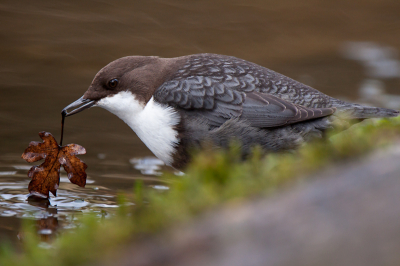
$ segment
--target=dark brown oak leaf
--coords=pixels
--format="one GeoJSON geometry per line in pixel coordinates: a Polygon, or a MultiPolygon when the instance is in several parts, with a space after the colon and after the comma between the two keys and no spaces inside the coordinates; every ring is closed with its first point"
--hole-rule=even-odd
{"type": "Polygon", "coordinates": [[[76,144],[70,144],[60,147],[51,133],[45,132],[40,132],[39,135],[44,142],[40,142],[32,141],[21,157],[28,162],[33,162],[45,159],[43,163],[38,166],[34,166],[29,170],[28,175],[32,180],[29,184],[28,190],[32,195],[48,199],[50,191],[55,196],[59,186],[60,176],[60,167],[62,165],[67,173],[70,182],[78,185],[84,187],[86,183],[86,175],[85,171],[88,166],[75,155],[85,154],[86,152],[85,148],[76,144]]]}

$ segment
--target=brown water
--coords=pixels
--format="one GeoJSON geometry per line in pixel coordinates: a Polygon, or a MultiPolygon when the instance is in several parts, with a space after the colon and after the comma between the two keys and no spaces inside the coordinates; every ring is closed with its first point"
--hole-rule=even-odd
{"type": "Polygon", "coordinates": [[[243,58],[270,68],[306,83],[328,94],[354,100],[359,98],[359,89],[363,86],[364,97],[371,98],[372,87],[372,102],[381,105],[399,106],[398,98],[381,95],[380,88],[384,88],[388,94],[400,94],[400,71],[397,52],[400,48],[400,2],[396,0],[367,1],[357,0],[319,1],[315,0],[253,1],[169,1],[165,0],[153,1],[19,1],[3,0],[0,4],[0,220],[0,242],[6,238],[16,243],[22,217],[38,219],[43,235],[51,233],[57,228],[74,228],[74,216],[94,211],[102,215],[112,214],[116,205],[115,198],[118,191],[131,191],[135,181],[142,178],[149,189],[167,189],[159,184],[157,174],[151,170],[159,168],[158,162],[151,159],[139,162],[129,159],[153,156],[124,123],[105,110],[94,108],[66,119],[64,143],[77,143],[87,148],[88,154],[80,157],[88,164],[88,185],[84,189],[70,184],[63,173],[57,198],[51,198],[51,207],[46,208],[26,202],[29,179],[26,175],[30,165],[19,158],[31,140],[39,141],[38,131],[50,131],[58,140],[60,135],[60,110],[81,96],[98,70],[114,59],[128,55],[154,55],[169,57],[206,52],[226,54],[243,58]]]}

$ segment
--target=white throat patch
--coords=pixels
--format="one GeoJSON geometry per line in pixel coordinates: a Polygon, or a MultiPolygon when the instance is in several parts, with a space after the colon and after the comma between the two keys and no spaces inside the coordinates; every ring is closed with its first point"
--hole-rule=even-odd
{"type": "Polygon", "coordinates": [[[106,97],[98,101],[96,105],[105,109],[116,115],[131,127],[131,128],[143,142],[156,156],[170,166],[173,162],[172,155],[179,140],[177,137],[177,131],[172,128],[180,122],[180,116],[172,107],[164,106],[154,101],[153,96],[146,105],[140,103],[131,92],[124,91],[112,96],[106,97]]]}

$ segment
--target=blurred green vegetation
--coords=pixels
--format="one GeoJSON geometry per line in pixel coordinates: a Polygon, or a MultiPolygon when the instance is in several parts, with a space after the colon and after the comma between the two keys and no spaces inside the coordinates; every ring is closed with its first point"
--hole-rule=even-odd
{"type": "Polygon", "coordinates": [[[305,145],[294,153],[271,154],[263,157],[259,149],[255,149],[252,157],[241,162],[237,146],[233,145],[230,151],[204,151],[196,156],[193,162],[188,168],[184,177],[177,177],[169,173],[164,176],[170,183],[170,189],[167,193],[149,192],[143,188],[143,184],[138,182],[134,189],[134,199],[128,199],[126,195],[120,195],[118,213],[114,217],[107,219],[97,217],[93,214],[81,218],[81,226],[75,230],[65,232],[47,248],[40,244],[39,238],[32,228],[32,221],[26,220],[24,234],[24,250],[20,252],[14,251],[9,245],[3,244],[0,251],[0,265],[36,265],[41,266],[82,265],[104,258],[119,250],[126,243],[164,230],[171,226],[189,222],[205,211],[221,205],[257,197],[265,197],[285,186],[292,185],[326,165],[350,160],[389,144],[398,139],[400,131],[400,117],[392,119],[381,119],[364,121],[339,134],[332,132],[324,139],[305,145]],[[126,203],[131,201],[136,203],[132,206],[126,203]]]}

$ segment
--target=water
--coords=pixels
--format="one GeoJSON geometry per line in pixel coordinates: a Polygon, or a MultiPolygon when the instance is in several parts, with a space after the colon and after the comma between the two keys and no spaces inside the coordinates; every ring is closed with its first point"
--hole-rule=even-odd
{"type": "Polygon", "coordinates": [[[265,66],[310,85],[330,95],[352,100],[358,99],[378,105],[396,108],[400,106],[399,91],[400,86],[398,53],[400,46],[398,35],[400,27],[400,2],[387,0],[366,2],[361,0],[341,1],[288,0],[284,1],[190,1],[99,1],[17,1],[5,0],[0,3],[0,205],[0,242],[5,238],[19,244],[21,218],[32,218],[38,220],[38,232],[45,238],[63,228],[74,228],[77,216],[90,211],[97,212],[99,216],[112,215],[116,205],[116,194],[120,191],[131,193],[136,180],[144,180],[146,189],[159,189],[168,192],[168,185],[160,183],[159,175],[168,168],[151,158],[152,154],[124,123],[105,110],[94,108],[65,119],[64,144],[76,143],[85,147],[88,153],[79,157],[88,164],[88,184],[84,189],[70,184],[64,171],[57,198],[51,198],[51,207],[27,201],[28,170],[31,165],[22,160],[20,156],[30,141],[39,141],[38,131],[50,131],[57,140],[60,136],[61,110],[82,95],[99,69],[114,59],[129,55],[155,55],[167,57],[206,52],[233,55],[265,66]]]}
{"type": "Polygon", "coordinates": [[[60,229],[72,229],[76,227],[76,218],[87,213],[97,213],[99,217],[107,217],[113,214],[118,206],[116,202],[116,194],[121,191],[128,195],[133,193],[133,186],[136,180],[142,180],[148,189],[169,190],[169,186],[157,178],[162,172],[167,170],[161,161],[153,157],[146,157],[139,159],[132,158],[126,165],[116,163],[101,156],[101,163],[107,166],[108,172],[103,172],[99,167],[97,171],[93,169],[89,173],[85,188],[82,188],[70,183],[65,171],[61,170],[60,185],[57,191],[57,197],[51,196],[50,201],[33,199],[29,198],[27,189],[30,179],[26,176],[31,164],[21,164],[21,158],[9,156],[6,164],[0,166],[0,237],[12,242],[18,243],[21,236],[19,219],[23,218],[36,220],[37,231],[44,241],[48,241],[55,236],[60,229]]]}

